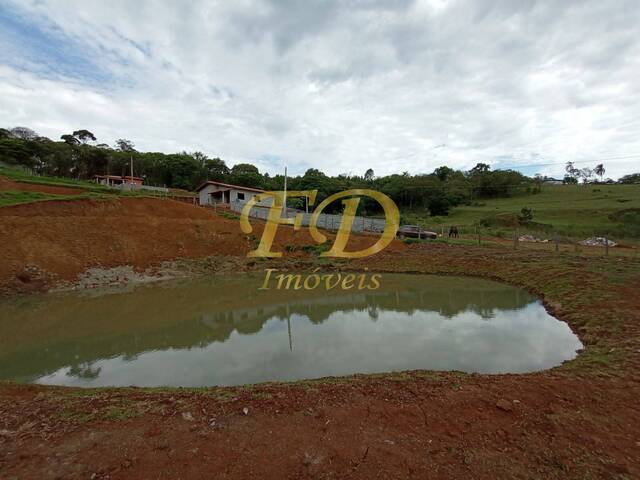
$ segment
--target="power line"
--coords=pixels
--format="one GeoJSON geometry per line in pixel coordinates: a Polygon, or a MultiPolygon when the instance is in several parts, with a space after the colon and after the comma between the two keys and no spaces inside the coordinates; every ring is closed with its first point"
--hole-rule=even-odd
{"type": "Polygon", "coordinates": [[[506,168],[511,169],[516,168],[529,167],[544,166],[565,165],[570,162],[575,164],[576,163],[594,163],[606,161],[610,161],[640,158],[640,155],[629,155],[627,156],[601,157],[599,159],[567,161],[559,162],[540,163],[534,164],[515,164],[510,167],[501,167],[501,169],[506,168]]]}

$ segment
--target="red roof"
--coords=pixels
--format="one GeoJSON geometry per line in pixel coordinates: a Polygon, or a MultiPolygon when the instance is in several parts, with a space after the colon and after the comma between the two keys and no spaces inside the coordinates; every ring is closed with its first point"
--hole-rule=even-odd
{"type": "Polygon", "coordinates": [[[265,190],[248,187],[228,184],[222,182],[214,181],[206,181],[196,188],[196,191],[200,191],[203,188],[208,185],[214,185],[241,190],[256,192],[260,193],[265,192],[265,190]]]}
{"type": "Polygon", "coordinates": [[[127,176],[109,175],[94,175],[94,178],[117,179],[129,179],[140,180],[144,180],[143,178],[139,177],[132,177],[128,175],[127,176]]]}

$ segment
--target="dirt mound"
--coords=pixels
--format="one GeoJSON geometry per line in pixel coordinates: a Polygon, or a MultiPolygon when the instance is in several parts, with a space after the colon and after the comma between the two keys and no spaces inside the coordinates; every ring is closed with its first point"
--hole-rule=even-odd
{"type": "Polygon", "coordinates": [[[54,186],[16,182],[0,176],[0,191],[4,190],[21,191],[45,193],[49,194],[68,195],[76,195],[84,193],[82,189],[60,186],[54,186]]]}
{"type": "MultiPolygon", "coordinates": [[[[0,208],[0,244],[4,246],[0,254],[0,288],[23,290],[33,279],[38,289],[47,287],[59,280],[76,280],[79,274],[91,267],[109,268],[128,264],[137,269],[145,269],[176,258],[200,258],[213,255],[225,255],[245,257],[247,252],[257,247],[262,231],[262,224],[254,220],[254,231],[249,235],[242,233],[237,219],[222,217],[211,210],[171,200],[146,198],[121,198],[105,200],[82,199],[41,202],[0,208]],[[36,276],[27,273],[29,269],[39,272],[36,276]]],[[[315,255],[313,249],[291,247],[296,246],[317,245],[306,229],[298,231],[283,226],[278,229],[274,250],[286,252],[286,257],[315,255]]],[[[347,250],[358,250],[368,247],[377,241],[377,236],[352,236],[347,250]]],[[[406,248],[401,242],[394,242],[388,249],[406,248]]]]}

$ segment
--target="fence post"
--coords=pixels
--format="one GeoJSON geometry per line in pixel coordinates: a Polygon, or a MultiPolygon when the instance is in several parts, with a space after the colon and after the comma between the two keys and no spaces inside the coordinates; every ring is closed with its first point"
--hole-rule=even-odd
{"type": "Polygon", "coordinates": [[[558,252],[559,252],[559,243],[557,235],[554,240],[555,244],[555,251],[558,252]]]}
{"type": "Polygon", "coordinates": [[[514,250],[518,248],[518,231],[517,228],[514,232],[513,241],[513,246],[514,250]]]}
{"type": "Polygon", "coordinates": [[[481,246],[481,236],[480,231],[476,225],[476,229],[478,244],[478,246],[481,246]]]}
{"type": "Polygon", "coordinates": [[[609,256],[609,243],[608,236],[605,236],[605,255],[608,256],[609,256]]]}

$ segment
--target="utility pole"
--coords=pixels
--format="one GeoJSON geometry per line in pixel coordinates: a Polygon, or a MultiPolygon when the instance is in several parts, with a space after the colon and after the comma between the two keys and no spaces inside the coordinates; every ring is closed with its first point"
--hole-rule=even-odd
{"type": "Polygon", "coordinates": [[[133,163],[132,153],[130,156],[130,164],[131,176],[130,183],[133,184],[134,182],[133,178],[134,174],[133,163]]]}
{"type": "Polygon", "coordinates": [[[287,211],[287,195],[286,197],[287,191],[287,168],[285,165],[284,174],[284,205],[285,217],[287,217],[288,216],[287,211]]]}

